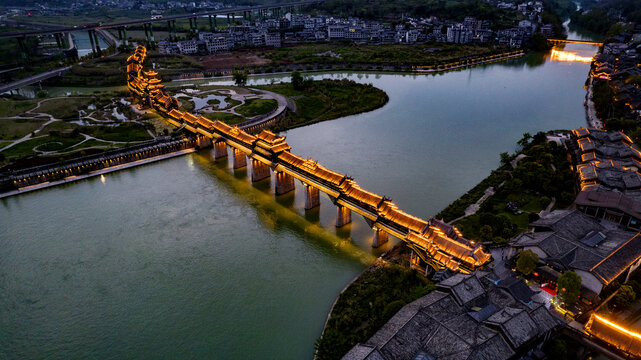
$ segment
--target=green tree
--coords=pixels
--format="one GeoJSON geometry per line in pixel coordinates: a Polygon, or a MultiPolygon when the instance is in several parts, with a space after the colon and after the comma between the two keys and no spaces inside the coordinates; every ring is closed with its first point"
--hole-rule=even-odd
{"type": "Polygon", "coordinates": [[[511,157],[509,153],[508,152],[504,152],[500,154],[500,161],[502,166],[508,165],[510,163],[511,159],[511,157]]]}
{"type": "Polygon", "coordinates": [[[568,352],[566,342],[560,339],[554,339],[546,344],[544,349],[546,354],[547,354],[548,358],[558,360],[564,360],[568,358],[568,352]]]}
{"type": "Polygon", "coordinates": [[[291,79],[292,85],[295,90],[303,90],[305,85],[304,79],[302,75],[299,71],[293,71],[291,75],[291,79]]]}
{"type": "Polygon", "coordinates": [[[560,298],[566,305],[571,306],[577,302],[579,298],[581,286],[581,279],[575,272],[571,271],[565,271],[559,278],[557,282],[557,293],[560,298]]]}
{"type": "Polygon", "coordinates": [[[525,250],[520,253],[516,264],[517,270],[524,275],[528,275],[532,273],[536,267],[539,260],[539,256],[531,250],[525,250]]]}
{"type": "Polygon", "coordinates": [[[632,286],[626,285],[622,285],[619,289],[613,300],[618,309],[622,309],[627,308],[633,303],[636,298],[636,294],[632,286]]]}
{"type": "Polygon", "coordinates": [[[479,230],[479,236],[482,241],[492,241],[493,239],[493,230],[491,226],[489,225],[483,225],[479,230]]]}
{"type": "Polygon", "coordinates": [[[549,49],[550,47],[547,41],[546,37],[539,32],[535,33],[534,33],[530,39],[530,48],[535,51],[545,51],[549,49]]]}
{"type": "Polygon", "coordinates": [[[245,71],[235,70],[234,70],[232,74],[232,76],[237,86],[243,86],[246,84],[248,77],[247,73],[245,71]]]}

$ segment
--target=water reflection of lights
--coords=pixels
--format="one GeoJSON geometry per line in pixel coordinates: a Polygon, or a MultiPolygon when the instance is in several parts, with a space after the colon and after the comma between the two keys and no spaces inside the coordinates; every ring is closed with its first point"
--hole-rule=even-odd
{"type": "Polygon", "coordinates": [[[100,180],[104,185],[106,181],[106,180],[105,176],[101,174],[100,179],[100,180]]]}
{"type": "Polygon", "coordinates": [[[576,53],[567,51],[557,50],[553,49],[551,53],[551,59],[555,61],[577,62],[581,62],[590,63],[593,58],[579,55],[576,53]]]}

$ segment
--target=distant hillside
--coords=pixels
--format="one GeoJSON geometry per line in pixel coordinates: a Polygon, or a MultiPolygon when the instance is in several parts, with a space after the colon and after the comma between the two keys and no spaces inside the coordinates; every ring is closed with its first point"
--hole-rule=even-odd
{"type": "Polygon", "coordinates": [[[621,20],[632,22],[641,23],[641,1],[637,0],[603,0],[599,1],[591,0],[583,0],[580,4],[589,10],[584,13],[581,11],[575,13],[571,17],[573,23],[596,33],[613,35],[621,28],[614,25],[621,20]]]}

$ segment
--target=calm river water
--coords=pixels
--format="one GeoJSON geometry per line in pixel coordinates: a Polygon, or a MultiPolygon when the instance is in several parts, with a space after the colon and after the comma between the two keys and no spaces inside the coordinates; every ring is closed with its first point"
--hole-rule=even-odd
{"type": "MultiPolygon", "coordinates": [[[[337,293],[387,246],[373,251],[369,246],[371,235],[364,221],[355,215],[353,224],[339,231],[333,227],[334,209],[325,197],[319,210],[305,213],[301,191],[274,200],[272,182],[266,181],[252,187],[244,170],[234,173],[226,162],[212,163],[209,151],[190,155],[0,201],[0,358],[258,358],[291,359],[312,358],[314,340],[319,336],[328,311],[337,293]]],[[[353,177],[366,189],[390,196],[400,207],[415,215],[429,217],[461,195],[496,168],[502,151],[511,151],[523,132],[573,128],[585,125],[583,102],[589,63],[556,61],[549,56],[533,56],[444,74],[419,76],[383,74],[321,74],[314,77],[347,78],[376,85],[388,92],[390,103],[376,111],[299,128],[285,133],[295,152],[353,177]]],[[[570,44],[567,49],[591,57],[597,48],[570,44]]],[[[257,82],[279,81],[279,76],[252,79],[257,82]]]]}

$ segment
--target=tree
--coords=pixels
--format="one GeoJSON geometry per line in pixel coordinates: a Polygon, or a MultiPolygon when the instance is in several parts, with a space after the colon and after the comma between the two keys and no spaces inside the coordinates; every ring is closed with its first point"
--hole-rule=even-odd
{"type": "Polygon", "coordinates": [[[618,309],[623,309],[629,307],[633,303],[636,298],[636,294],[631,286],[627,285],[622,285],[619,289],[613,300],[618,309]]]}
{"type": "Polygon", "coordinates": [[[234,70],[232,75],[236,85],[239,86],[243,86],[246,84],[248,77],[247,73],[243,71],[238,70],[234,70]]]}
{"type": "Polygon", "coordinates": [[[517,270],[524,275],[528,275],[532,273],[536,267],[539,260],[539,256],[531,250],[525,250],[520,253],[516,264],[517,270]]]}
{"type": "Polygon", "coordinates": [[[516,143],[519,145],[523,148],[525,148],[529,143],[530,139],[532,139],[532,137],[530,133],[526,132],[524,133],[523,134],[522,139],[521,139],[516,143]]]}
{"type": "Polygon", "coordinates": [[[545,344],[544,350],[547,355],[550,359],[555,359],[562,360],[567,359],[568,352],[566,342],[560,339],[555,339],[545,344]]]}
{"type": "Polygon", "coordinates": [[[571,271],[566,271],[558,278],[557,285],[557,293],[560,298],[566,305],[571,306],[577,302],[579,298],[581,286],[581,279],[575,272],[571,271]]]}
{"type": "Polygon", "coordinates": [[[479,237],[484,241],[492,241],[493,239],[493,230],[491,226],[489,225],[483,225],[479,230],[479,237]]]}
{"type": "Polygon", "coordinates": [[[500,154],[500,161],[502,166],[508,165],[510,163],[511,159],[511,157],[509,153],[508,152],[504,152],[500,154]]]}
{"type": "Polygon", "coordinates": [[[302,90],[304,85],[304,79],[300,72],[298,71],[293,71],[291,75],[291,81],[292,85],[295,90],[302,90]]]}
{"type": "Polygon", "coordinates": [[[530,48],[535,51],[545,51],[549,49],[550,47],[547,41],[546,37],[539,32],[536,32],[531,36],[530,41],[530,48]]]}

